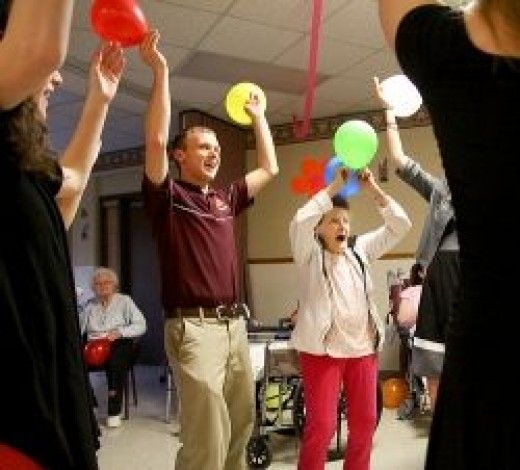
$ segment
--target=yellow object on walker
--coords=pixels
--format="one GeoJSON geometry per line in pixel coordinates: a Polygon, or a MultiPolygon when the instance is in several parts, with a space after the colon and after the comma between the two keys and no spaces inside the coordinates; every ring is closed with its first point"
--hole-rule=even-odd
{"type": "Polygon", "coordinates": [[[280,383],[268,383],[267,387],[265,401],[266,399],[266,411],[275,411],[279,409],[280,401],[280,383]]]}

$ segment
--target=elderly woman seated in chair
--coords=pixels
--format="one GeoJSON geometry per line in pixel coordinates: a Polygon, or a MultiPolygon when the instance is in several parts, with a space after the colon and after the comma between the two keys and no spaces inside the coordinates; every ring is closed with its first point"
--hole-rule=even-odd
{"type": "Polygon", "coordinates": [[[107,376],[108,390],[108,412],[107,427],[118,427],[121,423],[121,411],[124,382],[134,351],[134,343],[136,338],[144,334],[146,330],[146,321],[143,315],[129,296],[118,293],[118,277],[113,270],[106,268],[99,268],[94,273],[92,280],[92,287],[96,297],[89,302],[80,316],[81,331],[89,341],[101,338],[108,338],[111,342],[111,355],[104,367],[107,376]]]}

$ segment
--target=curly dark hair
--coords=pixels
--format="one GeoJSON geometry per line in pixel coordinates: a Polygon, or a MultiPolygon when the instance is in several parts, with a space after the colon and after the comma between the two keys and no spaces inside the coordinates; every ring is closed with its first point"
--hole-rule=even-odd
{"type": "Polygon", "coordinates": [[[0,142],[7,147],[7,153],[14,157],[22,170],[50,175],[54,175],[56,168],[55,162],[49,149],[47,128],[38,116],[38,110],[36,104],[32,98],[28,98],[20,104],[11,110],[2,113],[2,119],[0,119],[0,142]]]}
{"type": "MultiPolygon", "coordinates": [[[[47,128],[40,117],[35,101],[32,97],[27,99],[11,110],[3,112],[0,121],[0,141],[10,155],[15,158],[22,170],[52,175],[56,173],[56,164],[49,149],[47,128]]],[[[0,40],[7,24],[9,9],[13,0],[0,0],[0,40]]]]}

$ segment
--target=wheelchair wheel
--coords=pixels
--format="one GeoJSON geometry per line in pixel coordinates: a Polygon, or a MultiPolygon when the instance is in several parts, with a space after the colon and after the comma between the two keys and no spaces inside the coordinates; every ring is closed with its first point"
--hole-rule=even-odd
{"type": "MultiPolygon", "coordinates": [[[[304,393],[303,382],[301,382],[298,387],[295,393],[294,399],[293,420],[293,424],[298,436],[302,436],[305,423],[305,416],[304,393]]],[[[383,397],[381,384],[378,380],[377,385],[376,394],[376,428],[378,425],[381,418],[383,407],[383,397]]],[[[346,398],[344,393],[342,392],[338,400],[338,413],[341,413],[343,419],[346,417],[346,398]]]]}
{"type": "Polygon", "coordinates": [[[267,438],[264,436],[253,436],[249,441],[247,447],[247,463],[251,469],[263,469],[268,468],[272,460],[272,455],[267,442],[267,438]]]}

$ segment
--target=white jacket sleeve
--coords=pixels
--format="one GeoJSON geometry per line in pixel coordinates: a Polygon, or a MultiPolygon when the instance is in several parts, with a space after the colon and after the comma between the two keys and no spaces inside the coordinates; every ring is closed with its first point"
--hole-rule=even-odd
{"type": "Polygon", "coordinates": [[[86,332],[87,334],[87,326],[90,313],[91,309],[90,308],[90,303],[89,303],[79,311],[79,319],[80,334],[83,336],[86,332]]]}
{"type": "Polygon", "coordinates": [[[356,241],[356,247],[363,251],[369,264],[383,255],[399,242],[412,226],[411,221],[404,210],[396,201],[389,197],[389,204],[385,207],[379,209],[384,221],[384,225],[375,230],[359,236],[356,241]]]}
{"type": "Polygon", "coordinates": [[[125,316],[126,325],[119,328],[121,335],[126,338],[132,338],[141,336],[145,333],[147,328],[145,319],[143,315],[134,302],[129,296],[125,296],[125,316]]]}
{"type": "Polygon", "coordinates": [[[296,264],[306,264],[310,259],[313,249],[317,243],[314,230],[323,215],[332,209],[332,201],[324,189],[315,195],[302,207],[297,211],[291,222],[289,229],[289,233],[293,258],[296,264]]]}

